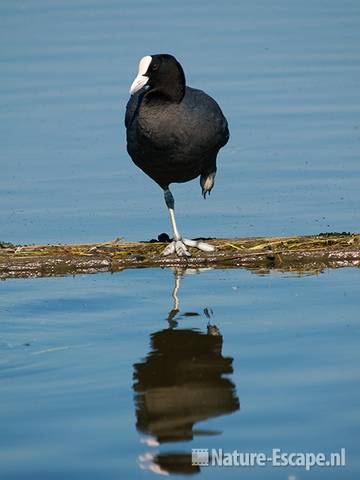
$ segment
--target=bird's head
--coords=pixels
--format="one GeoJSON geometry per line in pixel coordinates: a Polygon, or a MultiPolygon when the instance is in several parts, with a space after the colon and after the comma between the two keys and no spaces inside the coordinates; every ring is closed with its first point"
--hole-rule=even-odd
{"type": "Polygon", "coordinates": [[[154,55],[148,55],[142,58],[139,63],[138,73],[130,88],[130,93],[133,94],[141,89],[145,87],[167,98],[172,101],[180,102],[184,95],[185,91],[185,77],[184,72],[179,62],[172,55],[166,54],[158,54],[154,55]]]}

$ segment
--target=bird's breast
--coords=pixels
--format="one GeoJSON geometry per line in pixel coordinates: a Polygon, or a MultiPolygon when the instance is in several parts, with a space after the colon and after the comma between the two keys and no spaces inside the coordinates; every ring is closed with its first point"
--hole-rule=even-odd
{"type": "Polygon", "coordinates": [[[200,150],[204,151],[211,147],[214,142],[214,129],[217,119],[210,113],[206,116],[200,114],[199,109],[196,105],[189,107],[181,104],[168,104],[156,106],[152,106],[151,109],[143,106],[140,110],[137,121],[137,134],[140,141],[145,144],[157,150],[168,151],[169,153],[175,151],[184,154],[200,150]]]}

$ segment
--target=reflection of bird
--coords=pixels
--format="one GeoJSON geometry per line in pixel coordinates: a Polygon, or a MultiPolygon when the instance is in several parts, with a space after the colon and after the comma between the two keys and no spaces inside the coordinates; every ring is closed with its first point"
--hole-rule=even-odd
{"type": "Polygon", "coordinates": [[[190,453],[166,452],[167,453],[155,454],[148,454],[143,460],[142,468],[147,469],[155,473],[162,474],[162,475],[171,473],[172,474],[186,474],[190,475],[191,474],[200,473],[200,468],[198,465],[192,464],[192,456],[190,453]]]}
{"type": "Polygon", "coordinates": [[[133,365],[135,369],[134,376],[135,381],[137,426],[139,430],[155,436],[158,442],[189,440],[199,433],[193,430],[194,423],[207,418],[233,412],[239,408],[239,403],[235,393],[235,386],[229,379],[222,376],[233,372],[232,365],[232,359],[223,357],[221,352],[222,346],[222,335],[209,335],[188,329],[180,330],[173,330],[167,329],[155,333],[151,337],[152,350],[144,362],[133,365]]]}
{"type": "MultiPolygon", "coordinates": [[[[143,362],[134,365],[134,384],[137,425],[138,430],[149,435],[158,443],[192,440],[196,435],[213,435],[219,432],[204,430],[196,430],[193,426],[198,422],[213,417],[231,413],[240,408],[234,385],[225,375],[233,372],[232,363],[234,359],[221,356],[223,339],[218,330],[215,336],[210,330],[205,334],[199,331],[187,329],[174,329],[170,328],[151,334],[151,351],[143,362]]],[[[184,473],[194,473],[189,455],[174,452],[169,456],[157,455],[153,460],[158,466],[169,471],[176,471],[180,470],[184,473]]]]}
{"type": "MultiPolygon", "coordinates": [[[[196,423],[205,419],[231,413],[239,409],[239,401],[237,397],[234,384],[224,376],[233,373],[232,363],[233,359],[222,355],[223,338],[217,326],[209,323],[214,311],[210,308],[205,308],[203,312],[208,321],[206,333],[192,329],[177,329],[178,323],[182,317],[198,316],[198,312],[185,312],[180,315],[180,300],[178,296],[182,277],[188,273],[197,273],[192,269],[174,268],[173,307],[167,318],[169,328],[151,334],[151,351],[143,361],[134,365],[134,383],[137,429],[151,437],[144,440],[150,447],[166,442],[174,442],[194,439],[195,435],[215,434],[219,432],[193,429],[196,423]]],[[[169,452],[156,454],[149,452],[139,457],[141,467],[151,470],[156,473],[179,473],[188,474],[200,472],[200,467],[191,464],[191,454],[183,452],[169,452]]]]}
{"type": "Polygon", "coordinates": [[[174,210],[174,199],[169,189],[169,184],[186,182],[200,176],[200,182],[204,199],[213,187],[216,170],[216,159],[218,152],[228,141],[229,135],[227,122],[216,102],[204,92],[185,86],[185,74],[180,64],[173,56],[166,54],[144,56],[140,61],[138,74],[129,90],[133,94],[127,105],[125,123],[127,130],[127,149],[134,162],[164,190],[165,201],[169,211],[175,240],[162,253],[168,255],[175,252],[179,256],[191,256],[185,246],[195,247],[205,251],[211,251],[215,248],[203,242],[190,240],[181,237],[176,225],[174,210]]]}

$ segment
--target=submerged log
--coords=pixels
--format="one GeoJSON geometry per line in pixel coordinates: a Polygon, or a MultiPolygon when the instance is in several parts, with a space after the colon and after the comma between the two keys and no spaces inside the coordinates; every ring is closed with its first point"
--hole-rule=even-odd
{"type": "Polygon", "coordinates": [[[127,268],[162,267],[201,268],[207,267],[218,268],[245,268],[264,273],[274,270],[300,272],[320,272],[327,268],[360,267],[360,234],[343,233],[328,233],[310,236],[259,238],[205,239],[216,247],[216,251],[209,253],[198,251],[192,251],[192,258],[162,257],[161,252],[167,243],[157,242],[125,242],[118,240],[93,244],[75,244],[20,246],[0,243],[0,278],[35,277],[113,271],[117,271],[127,268]]]}

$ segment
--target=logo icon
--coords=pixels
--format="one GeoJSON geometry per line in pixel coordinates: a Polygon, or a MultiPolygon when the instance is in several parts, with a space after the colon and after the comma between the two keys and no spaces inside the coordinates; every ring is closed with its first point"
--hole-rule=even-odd
{"type": "Polygon", "coordinates": [[[209,464],[209,450],[207,449],[192,449],[192,465],[195,466],[208,466],[209,464]]]}

